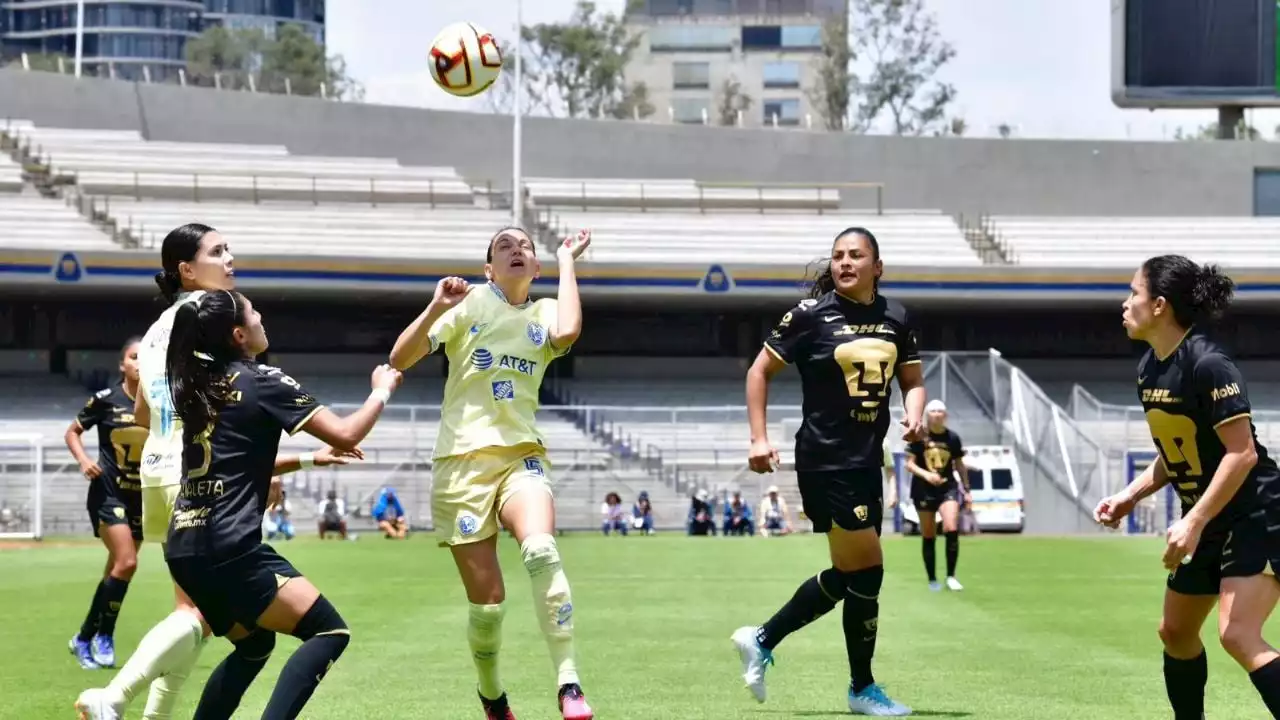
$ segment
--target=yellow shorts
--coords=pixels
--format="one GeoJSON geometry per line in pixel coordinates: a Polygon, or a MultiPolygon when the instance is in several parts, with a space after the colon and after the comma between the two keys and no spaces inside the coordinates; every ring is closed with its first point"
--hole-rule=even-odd
{"type": "Polygon", "coordinates": [[[499,528],[498,515],[504,504],[519,491],[529,487],[537,487],[551,493],[552,485],[547,474],[549,465],[543,448],[537,444],[528,443],[511,447],[486,448],[465,454],[435,459],[433,466],[432,512],[435,531],[442,547],[479,542],[497,534],[499,528]]]}
{"type": "Polygon", "coordinates": [[[146,542],[165,543],[171,517],[181,485],[172,484],[164,486],[143,487],[142,491],[143,521],[143,535],[146,542]]]}

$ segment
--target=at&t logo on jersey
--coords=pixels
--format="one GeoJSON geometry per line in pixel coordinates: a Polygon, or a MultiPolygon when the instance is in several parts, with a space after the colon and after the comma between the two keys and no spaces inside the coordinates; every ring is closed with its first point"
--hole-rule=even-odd
{"type": "Polygon", "coordinates": [[[494,359],[492,354],[486,348],[478,348],[473,353],[471,359],[472,365],[478,370],[488,370],[493,364],[494,359]]]}
{"type": "Polygon", "coordinates": [[[536,346],[541,347],[546,340],[546,332],[542,325],[536,322],[532,321],[527,325],[527,338],[536,346]]]}
{"type": "Polygon", "coordinates": [[[533,376],[538,363],[537,362],[509,355],[503,355],[498,362],[498,367],[513,370],[528,376],[533,376]]]}

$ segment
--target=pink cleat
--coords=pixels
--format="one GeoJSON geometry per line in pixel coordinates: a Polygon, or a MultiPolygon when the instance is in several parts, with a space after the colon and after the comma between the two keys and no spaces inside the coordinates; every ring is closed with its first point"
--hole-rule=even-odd
{"type": "Polygon", "coordinates": [[[516,720],[515,716],[509,707],[507,696],[504,692],[502,696],[495,700],[490,700],[481,695],[480,697],[485,713],[486,720],[516,720]]]}
{"type": "Polygon", "coordinates": [[[566,684],[559,689],[559,704],[563,720],[593,720],[594,715],[579,685],[575,684],[566,684]]]}

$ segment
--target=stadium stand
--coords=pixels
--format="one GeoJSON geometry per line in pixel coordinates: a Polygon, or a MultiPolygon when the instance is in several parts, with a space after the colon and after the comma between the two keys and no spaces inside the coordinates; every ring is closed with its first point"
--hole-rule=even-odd
{"type": "Polygon", "coordinates": [[[529,178],[526,182],[526,196],[535,207],[561,207],[585,210],[596,208],[632,208],[642,210],[654,208],[672,208],[704,210],[790,210],[807,211],[834,210],[840,208],[840,195],[835,187],[768,187],[732,186],[724,184],[703,184],[691,179],[675,180],[529,178]]]}
{"type": "Polygon", "coordinates": [[[1023,265],[1128,268],[1135,267],[1152,255],[1164,253],[1183,254],[1199,263],[1212,262],[1235,267],[1275,267],[1280,265],[1280,255],[1275,252],[1275,239],[1280,233],[1280,218],[1254,217],[1188,217],[1170,218],[1148,217],[1023,217],[997,216],[990,219],[995,234],[1012,260],[1023,265]],[[1215,238],[1213,243],[1206,243],[1205,238],[1215,238]]]}
{"type": "Polygon", "coordinates": [[[0,193],[0,236],[6,249],[51,249],[61,251],[67,250],[118,249],[111,237],[86,221],[73,206],[68,205],[62,200],[42,198],[36,195],[0,193]]]}
{"type": "Polygon", "coordinates": [[[21,168],[4,154],[0,153],[0,193],[15,193],[21,191],[23,184],[22,179],[21,168]]]}

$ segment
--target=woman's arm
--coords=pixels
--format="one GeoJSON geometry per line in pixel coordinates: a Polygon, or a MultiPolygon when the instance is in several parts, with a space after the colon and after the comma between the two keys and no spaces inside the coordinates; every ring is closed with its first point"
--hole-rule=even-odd
{"type": "Polygon", "coordinates": [[[560,352],[567,350],[579,338],[582,328],[582,312],[579,289],[576,277],[576,261],[590,244],[591,234],[589,230],[582,230],[574,237],[565,239],[557,251],[557,258],[559,275],[555,327],[550,330],[550,342],[553,349],[560,352]]]}

